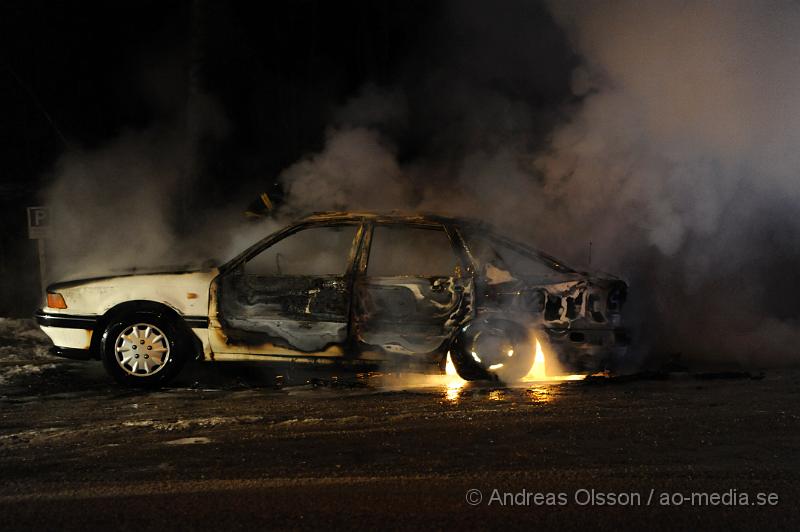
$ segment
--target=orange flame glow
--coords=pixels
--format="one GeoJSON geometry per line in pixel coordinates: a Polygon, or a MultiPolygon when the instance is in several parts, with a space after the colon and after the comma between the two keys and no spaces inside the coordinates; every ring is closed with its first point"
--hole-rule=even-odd
{"type": "MultiPolygon", "coordinates": [[[[564,375],[556,376],[547,374],[546,359],[542,344],[536,338],[535,345],[535,354],[533,364],[528,374],[520,381],[524,383],[535,382],[555,382],[584,379],[584,375],[564,375]]],[[[446,361],[444,381],[445,388],[445,399],[451,402],[458,402],[460,392],[467,382],[458,375],[451,357],[451,353],[448,350],[446,361]]],[[[549,393],[543,388],[538,391],[545,394],[544,400],[550,401],[549,393]]],[[[537,400],[541,401],[544,398],[539,396],[537,400]]]]}
{"type": "Polygon", "coordinates": [[[548,376],[546,368],[546,361],[542,345],[537,338],[535,341],[535,354],[533,366],[526,376],[522,380],[522,382],[562,381],[575,380],[581,380],[585,376],[580,374],[572,375],[548,376]]]}
{"type": "Polygon", "coordinates": [[[450,352],[448,351],[447,355],[445,372],[447,377],[446,382],[446,391],[445,396],[447,400],[452,402],[457,401],[459,392],[466,382],[458,374],[452,361],[450,352]]]}

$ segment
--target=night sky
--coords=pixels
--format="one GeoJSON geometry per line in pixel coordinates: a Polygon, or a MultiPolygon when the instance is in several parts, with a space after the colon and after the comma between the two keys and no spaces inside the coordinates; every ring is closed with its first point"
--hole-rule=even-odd
{"type": "Polygon", "coordinates": [[[445,82],[438,91],[434,83],[419,83],[434,76],[493,86],[544,108],[555,108],[568,94],[569,73],[574,64],[563,38],[542,7],[532,2],[524,25],[505,22],[501,6],[493,20],[457,20],[445,2],[318,2],[301,0],[254,7],[251,3],[175,2],[124,2],[70,5],[41,2],[5,2],[2,13],[3,133],[4,182],[27,183],[46,179],[47,172],[66,145],[91,149],[127,129],[144,128],[182,111],[187,94],[192,64],[199,70],[199,86],[216,100],[232,125],[230,136],[213,147],[209,159],[211,179],[230,178],[242,186],[276,173],[321,143],[331,109],[353,95],[366,83],[403,88],[411,95],[413,124],[402,138],[401,156],[412,157],[433,146],[429,140],[437,134],[436,105],[447,99],[445,82]],[[514,31],[543,45],[535,54],[541,63],[522,63],[514,31]],[[507,42],[486,42],[481,36],[482,25],[502,25],[508,29],[507,42]],[[520,77],[508,79],[515,61],[519,61],[520,77]]]}

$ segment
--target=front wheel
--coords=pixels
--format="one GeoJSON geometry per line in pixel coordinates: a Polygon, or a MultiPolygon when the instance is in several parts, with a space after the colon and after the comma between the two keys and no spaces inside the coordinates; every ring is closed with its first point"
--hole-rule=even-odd
{"type": "Polygon", "coordinates": [[[102,357],[105,370],[118,382],[129,386],[144,387],[157,387],[167,383],[178,374],[186,360],[186,345],[172,321],[159,314],[139,311],[130,313],[112,321],[104,332],[102,339],[102,357]]]}

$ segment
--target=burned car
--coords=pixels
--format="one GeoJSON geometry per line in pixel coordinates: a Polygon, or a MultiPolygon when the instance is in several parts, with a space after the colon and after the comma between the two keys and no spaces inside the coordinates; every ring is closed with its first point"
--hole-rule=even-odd
{"type": "Polygon", "coordinates": [[[72,358],[100,358],[109,374],[122,384],[152,386],[170,381],[190,358],[208,361],[253,360],[283,364],[306,364],[363,370],[443,372],[448,354],[460,376],[468,380],[492,379],[509,382],[527,375],[534,361],[533,340],[545,343],[566,372],[587,372],[603,369],[625,352],[626,335],[620,318],[627,286],[620,279],[576,271],[545,253],[509,239],[483,223],[439,216],[361,213],[318,213],[299,220],[260,241],[218,268],[170,273],[134,274],[57,283],[47,287],[46,308],[36,312],[37,322],[53,341],[55,353],[72,358]]]}

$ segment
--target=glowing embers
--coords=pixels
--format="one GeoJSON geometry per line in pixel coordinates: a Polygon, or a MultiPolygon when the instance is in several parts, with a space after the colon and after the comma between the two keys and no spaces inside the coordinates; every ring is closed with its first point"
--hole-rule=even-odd
{"type": "Polygon", "coordinates": [[[553,402],[556,394],[553,385],[541,385],[525,390],[525,394],[531,403],[544,404],[553,402]]]}
{"type": "Polygon", "coordinates": [[[526,376],[522,380],[522,382],[535,382],[558,381],[582,380],[585,376],[580,374],[570,375],[547,375],[546,358],[541,344],[537,338],[535,341],[535,353],[533,366],[526,376]]]}
{"type": "Polygon", "coordinates": [[[506,395],[507,395],[505,391],[500,389],[493,389],[495,390],[490,390],[486,396],[487,399],[491,401],[496,401],[501,402],[506,400],[506,395]]]}

